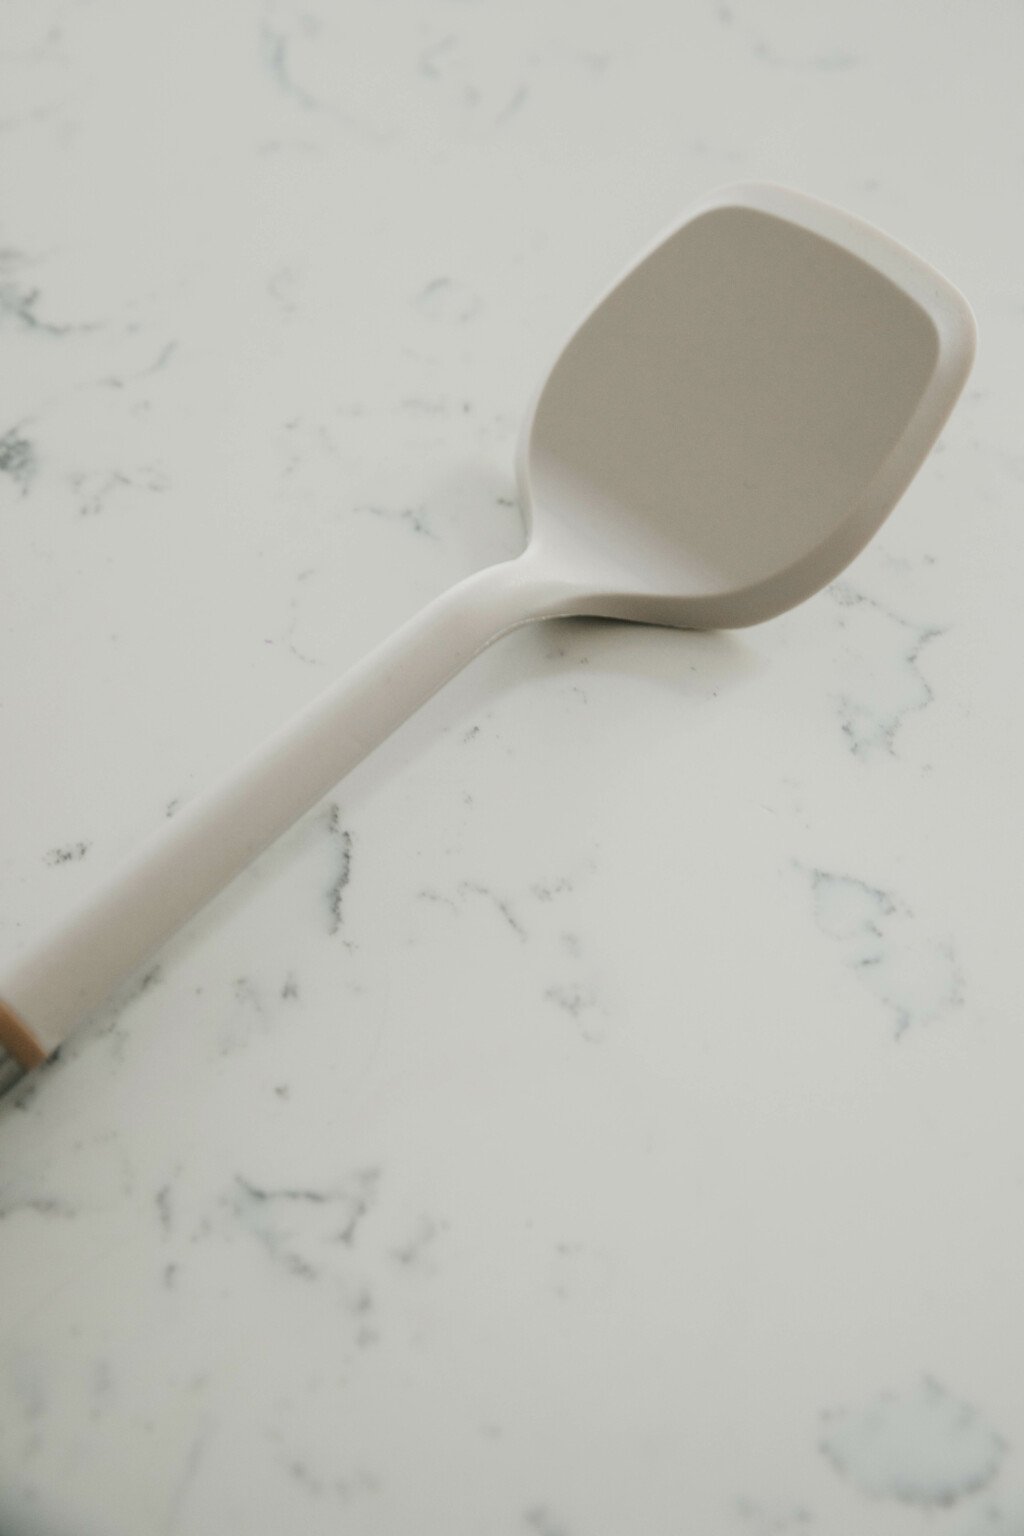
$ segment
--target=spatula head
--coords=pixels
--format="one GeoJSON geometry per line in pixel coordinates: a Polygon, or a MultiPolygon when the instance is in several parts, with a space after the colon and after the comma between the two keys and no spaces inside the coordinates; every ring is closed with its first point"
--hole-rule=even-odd
{"type": "Polygon", "coordinates": [[[963,386],[973,357],[974,325],[969,308],[955,288],[913,254],[846,214],[783,188],[746,186],[727,189],[704,202],[624,276],[590,314],[560,355],[525,426],[519,465],[524,502],[532,508],[535,541],[563,563],[570,560],[591,590],[590,612],[695,627],[743,625],[771,617],[809,596],[837,575],[872,536],[925,458],[963,386]]]}

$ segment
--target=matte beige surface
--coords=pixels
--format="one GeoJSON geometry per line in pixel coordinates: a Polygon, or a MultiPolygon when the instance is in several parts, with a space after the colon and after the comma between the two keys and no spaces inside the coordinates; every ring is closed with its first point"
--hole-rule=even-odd
{"type": "MultiPolygon", "coordinates": [[[[752,189],[755,198],[778,202],[779,215],[742,205],[749,193],[741,187],[736,202],[701,212],[651,253],[593,313],[561,355],[536,407],[530,451],[530,477],[539,515],[553,507],[574,537],[645,585],[725,605],[693,616],[693,622],[730,625],[766,615],[743,609],[744,593],[776,581],[775,612],[789,604],[788,575],[801,571],[799,597],[825,582],[868,537],[897,499],[916,463],[894,483],[882,472],[919,412],[941,354],[937,324],[911,291],[924,265],[851,219],[849,238],[868,247],[877,239],[880,262],[904,257],[906,288],[858,254],[801,223],[836,213],[778,188],[752,189]]],[[[927,445],[942,423],[932,421],[927,445]]]]}

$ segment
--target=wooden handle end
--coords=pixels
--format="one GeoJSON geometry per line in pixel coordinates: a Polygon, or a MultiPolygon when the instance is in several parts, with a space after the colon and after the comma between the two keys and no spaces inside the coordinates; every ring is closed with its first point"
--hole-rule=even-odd
{"type": "Polygon", "coordinates": [[[7,1004],[0,998],[0,1045],[23,1067],[30,1069],[38,1066],[47,1059],[48,1053],[31,1030],[7,1004]]]}

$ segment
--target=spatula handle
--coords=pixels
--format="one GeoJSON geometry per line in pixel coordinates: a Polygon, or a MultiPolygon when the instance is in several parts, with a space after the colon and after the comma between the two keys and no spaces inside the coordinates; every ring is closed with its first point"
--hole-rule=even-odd
{"type": "Polygon", "coordinates": [[[258,749],[234,772],[189,804],[77,908],[0,969],[0,1044],[27,1068],[44,1060],[184,923],[493,639],[531,618],[562,611],[556,591],[537,577],[530,554],[471,576],[426,607],[258,749]]]}

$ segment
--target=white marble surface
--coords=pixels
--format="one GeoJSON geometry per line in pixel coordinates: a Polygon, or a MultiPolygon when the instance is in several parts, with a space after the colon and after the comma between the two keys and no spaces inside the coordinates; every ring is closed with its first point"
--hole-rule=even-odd
{"type": "Polygon", "coordinates": [[[558,623],[510,636],[433,702],[168,949],[140,987],[0,1105],[0,1528],[5,1536],[336,1536],[776,1536],[1022,1536],[1024,1517],[1022,1017],[1019,978],[1020,859],[1022,23],[1019,4],[750,3],[241,0],[11,0],[0,14],[0,626],[0,940],[5,948],[79,896],[145,834],[425,600],[462,575],[519,548],[511,459],[519,415],[567,329],[626,260],[710,186],[740,178],[778,179],[849,207],[918,249],[964,289],[980,319],[979,362],[958,413],[883,534],[834,588],[780,621],[733,636],[558,623]]]}

